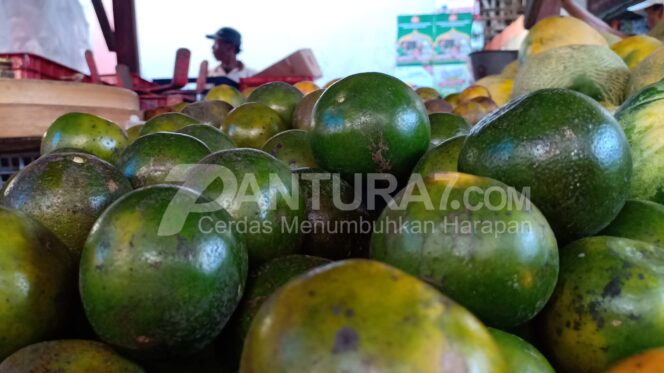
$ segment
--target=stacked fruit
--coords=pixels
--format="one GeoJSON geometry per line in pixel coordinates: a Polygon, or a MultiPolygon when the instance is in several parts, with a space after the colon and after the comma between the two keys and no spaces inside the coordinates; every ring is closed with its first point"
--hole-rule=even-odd
{"type": "Polygon", "coordinates": [[[0,358],[0,372],[40,372],[174,372],[552,372],[551,364],[562,371],[600,372],[627,358],[614,371],[658,365],[664,345],[664,253],[663,248],[664,200],[659,117],[664,113],[664,87],[650,71],[662,58],[650,39],[623,40],[610,49],[605,38],[589,29],[567,41],[550,35],[553,28],[585,29],[571,18],[554,18],[539,23],[526,42],[520,61],[459,94],[442,98],[432,89],[413,90],[398,79],[379,73],[358,73],[321,89],[309,84],[269,83],[244,94],[225,85],[214,89],[204,101],[170,109],[125,132],[116,124],[90,114],[70,113],[57,119],[43,137],[41,157],[7,181],[0,195],[0,358]],[[604,108],[619,104],[615,117],[604,108]]]}

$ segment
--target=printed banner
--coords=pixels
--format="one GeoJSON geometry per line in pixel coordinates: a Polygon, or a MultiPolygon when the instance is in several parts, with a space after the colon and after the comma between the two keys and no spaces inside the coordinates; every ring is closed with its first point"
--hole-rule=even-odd
{"type": "Polygon", "coordinates": [[[434,52],[433,48],[434,26],[434,15],[413,15],[411,16],[398,16],[397,64],[397,66],[422,65],[429,64],[433,57],[434,52]]]}
{"type": "Polygon", "coordinates": [[[462,13],[458,14],[437,14],[435,17],[435,28],[434,49],[435,53],[433,62],[440,64],[463,62],[468,62],[471,51],[471,40],[473,16],[469,13],[462,13]]]}

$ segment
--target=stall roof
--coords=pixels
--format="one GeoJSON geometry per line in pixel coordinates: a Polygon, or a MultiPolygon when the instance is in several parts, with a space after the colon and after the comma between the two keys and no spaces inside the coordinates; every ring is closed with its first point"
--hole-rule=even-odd
{"type": "Polygon", "coordinates": [[[135,11],[134,0],[113,0],[114,27],[111,28],[107,15],[101,0],[91,0],[93,5],[106,42],[109,50],[116,52],[118,64],[126,65],[132,73],[140,74],[140,70],[136,26],[136,15],[135,11]]]}

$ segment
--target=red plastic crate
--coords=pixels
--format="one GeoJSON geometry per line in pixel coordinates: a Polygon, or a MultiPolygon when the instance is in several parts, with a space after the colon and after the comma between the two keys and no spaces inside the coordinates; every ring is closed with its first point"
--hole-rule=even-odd
{"type": "Polygon", "coordinates": [[[282,76],[278,77],[257,77],[241,78],[239,84],[240,91],[250,87],[257,87],[264,84],[272,82],[284,82],[290,84],[294,84],[303,81],[311,81],[313,77],[309,76],[282,76]]]}
{"type": "Polygon", "coordinates": [[[78,71],[37,55],[26,53],[0,53],[0,76],[17,79],[31,79],[54,80],[76,81],[89,82],[90,78],[84,74],[78,71]]]}
{"type": "Polygon", "coordinates": [[[182,102],[195,102],[195,95],[193,96],[186,94],[176,94],[172,93],[170,94],[143,94],[139,96],[140,109],[144,111],[147,110],[151,110],[159,107],[175,105],[182,102]]]}
{"type": "MultiPolygon", "coordinates": [[[[157,84],[146,80],[142,78],[136,74],[131,74],[132,82],[132,89],[139,90],[144,90],[152,88],[158,86],[157,84]]],[[[119,80],[117,74],[109,74],[107,75],[100,75],[101,80],[105,83],[110,85],[119,86],[118,82],[119,80]]]]}

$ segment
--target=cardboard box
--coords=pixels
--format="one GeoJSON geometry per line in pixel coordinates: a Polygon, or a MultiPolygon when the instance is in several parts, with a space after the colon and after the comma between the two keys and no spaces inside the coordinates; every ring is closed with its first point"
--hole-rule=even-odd
{"type": "Polygon", "coordinates": [[[254,75],[256,77],[273,77],[296,76],[310,76],[314,79],[319,79],[323,74],[311,49],[301,49],[254,75]]]}

